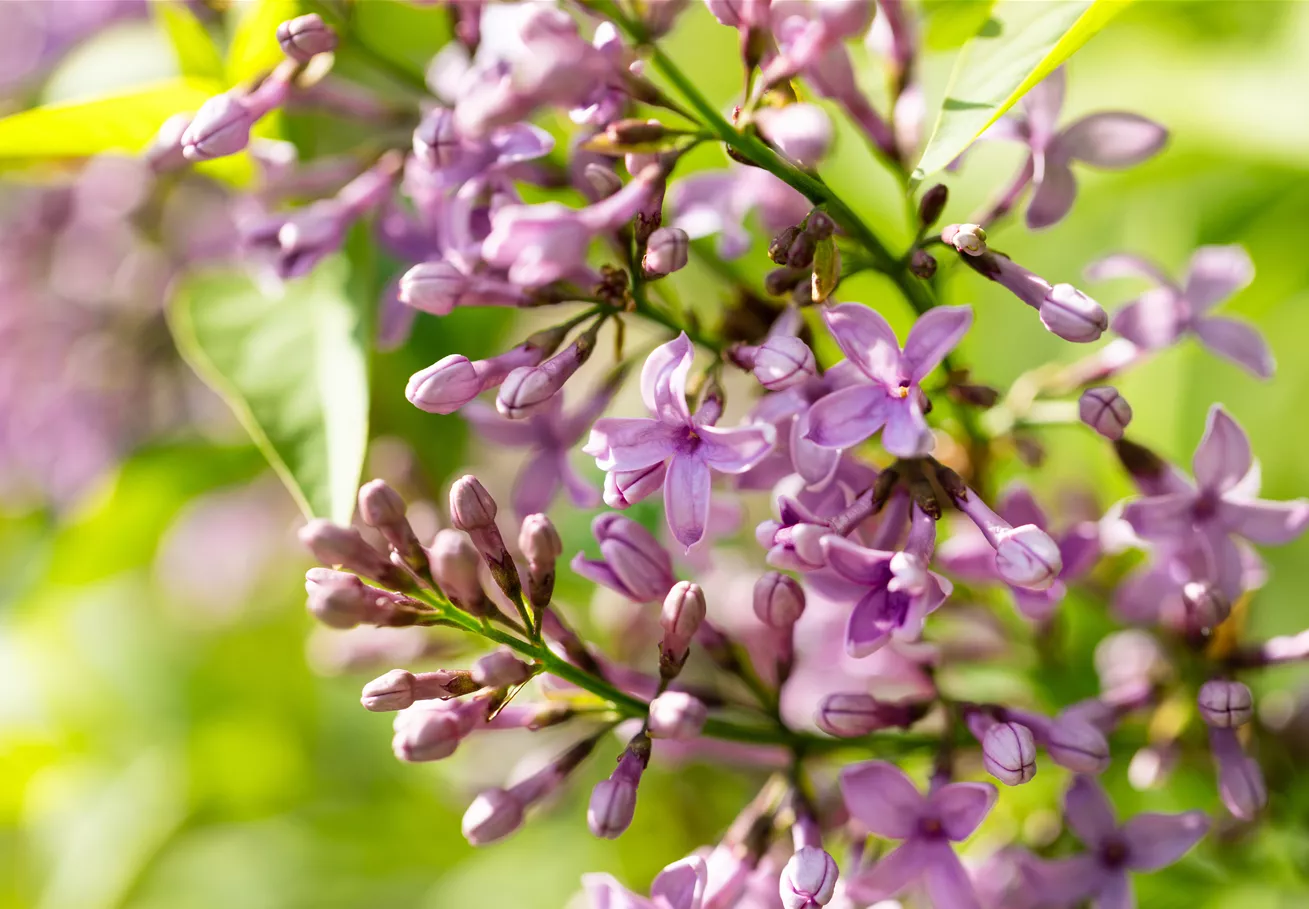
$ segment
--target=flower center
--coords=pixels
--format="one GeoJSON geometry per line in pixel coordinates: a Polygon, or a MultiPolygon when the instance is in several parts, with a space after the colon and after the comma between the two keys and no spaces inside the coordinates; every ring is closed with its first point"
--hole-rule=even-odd
{"type": "Polygon", "coordinates": [[[908,397],[910,393],[910,383],[906,381],[900,383],[900,385],[891,391],[892,396],[902,399],[904,399],[908,397]]]}
{"type": "Polygon", "coordinates": [[[920,834],[925,837],[932,838],[938,838],[944,835],[943,825],[939,819],[935,817],[927,817],[921,819],[919,825],[920,834]]]}
{"type": "Polygon", "coordinates": [[[1216,513],[1218,505],[1218,498],[1212,491],[1206,490],[1197,498],[1193,507],[1193,514],[1196,521],[1202,522],[1212,518],[1216,513]]]}
{"type": "Polygon", "coordinates": [[[1125,842],[1116,836],[1108,839],[1101,845],[1099,853],[1102,863],[1111,867],[1119,867],[1128,859],[1129,850],[1125,842]]]}

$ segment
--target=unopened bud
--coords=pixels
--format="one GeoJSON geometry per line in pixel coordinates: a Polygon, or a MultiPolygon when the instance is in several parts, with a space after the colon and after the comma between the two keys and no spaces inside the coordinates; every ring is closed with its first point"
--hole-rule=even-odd
{"type": "Polygon", "coordinates": [[[919,222],[925,228],[929,228],[938,221],[947,203],[949,194],[948,188],[943,184],[936,184],[925,192],[921,198],[919,208],[919,222]]]}
{"type": "Polygon", "coordinates": [[[181,137],[182,152],[187,161],[198,162],[234,154],[246,149],[250,140],[250,132],[255,120],[254,114],[243,97],[233,90],[215,96],[206,101],[197,112],[181,137]]]}
{"type": "MultiPolygon", "coordinates": [[[[794,268],[786,266],[768,272],[764,279],[764,289],[770,296],[782,296],[794,290],[809,279],[811,273],[808,267],[802,268],[794,268]]],[[[812,263],[812,250],[809,255],[812,263]]],[[[808,291],[806,286],[806,296],[808,291]]]]}
{"type": "Polygon", "coordinates": [[[361,702],[366,709],[377,712],[402,710],[416,701],[433,700],[447,700],[475,692],[482,687],[467,670],[441,670],[416,674],[397,668],[369,682],[362,691],[361,702]]]}
{"type": "Polygon", "coordinates": [[[1244,820],[1253,820],[1267,804],[1267,790],[1261,767],[1257,762],[1245,754],[1234,730],[1230,728],[1210,727],[1209,732],[1211,751],[1218,766],[1218,783],[1220,796],[1224,804],[1233,815],[1244,820]]]}
{"type": "MultiPolygon", "coordinates": [[[[443,260],[419,263],[411,267],[401,276],[398,286],[398,299],[404,304],[419,310],[440,316],[448,315],[454,308],[459,298],[468,288],[470,280],[451,263],[443,260]]],[[[456,361],[468,362],[466,358],[458,357],[456,361]]],[[[476,385],[480,391],[480,379],[476,385]]]]}
{"type": "Polygon", "coordinates": [[[307,608],[314,617],[328,627],[346,629],[362,624],[385,624],[387,610],[379,604],[379,599],[386,597],[386,592],[367,586],[356,575],[325,568],[312,568],[306,574],[307,608]]]}
{"type": "Polygon", "coordinates": [[[177,169],[185,165],[187,161],[183,149],[182,138],[191,122],[192,114],[180,113],[167,118],[142,154],[153,171],[160,173],[177,169]]]}
{"type": "Polygon", "coordinates": [[[1082,422],[1089,426],[1103,437],[1116,441],[1122,438],[1125,430],[1132,417],[1132,409],[1126,399],[1113,386],[1098,386],[1085,390],[1079,398],[1079,416],[1082,422]]]}
{"type": "Polygon", "coordinates": [[[1198,705],[1201,716],[1205,723],[1212,727],[1231,728],[1249,723],[1253,716],[1253,697],[1249,687],[1239,682],[1224,680],[1210,680],[1201,686],[1198,695],[1198,705]]]}
{"type": "Polygon", "coordinates": [[[1035,752],[1036,748],[1033,736],[1027,726],[1013,722],[997,722],[989,727],[982,738],[983,762],[985,769],[994,777],[1010,787],[1030,781],[1036,774],[1035,752]]]}
{"type": "Polygon", "coordinates": [[[499,649],[478,659],[474,664],[471,671],[471,679],[485,688],[501,688],[520,684],[531,678],[534,673],[532,667],[518,658],[508,649],[499,649]]]}
{"type": "Polygon", "coordinates": [[[707,612],[704,594],[699,585],[686,581],[680,581],[671,588],[664,599],[660,620],[664,633],[660,647],[664,658],[675,663],[678,669],[685,660],[690,644],[705,618],[707,612]]]}
{"type": "Polygon", "coordinates": [[[754,584],[753,607],[756,615],[767,627],[782,630],[791,628],[803,614],[805,606],[805,594],[803,588],[794,578],[775,571],[771,571],[762,575],[754,584]]]}
{"type": "Polygon", "coordinates": [[[1001,577],[1009,584],[1031,590],[1047,590],[1054,584],[1062,570],[1062,557],[1057,545],[1049,535],[1034,525],[1027,524],[997,534],[996,566],[1001,577]]]}
{"type": "Polygon", "coordinates": [[[610,124],[605,128],[605,136],[617,146],[641,145],[662,140],[669,135],[668,128],[656,120],[623,119],[610,124]]]}
{"type": "Polygon", "coordinates": [[[808,269],[813,265],[814,257],[819,239],[806,231],[800,234],[790,246],[786,263],[789,268],[802,270],[808,269]]]}
{"type": "Polygon", "coordinates": [[[494,500],[477,478],[471,475],[464,475],[452,485],[450,493],[450,506],[451,518],[456,528],[466,531],[480,530],[494,525],[498,509],[494,500]]]}
{"type": "Polygon", "coordinates": [[[1071,717],[1059,717],[1049,724],[1044,744],[1051,759],[1061,766],[1078,773],[1098,774],[1108,766],[1110,758],[1109,746],[1102,732],[1087,722],[1071,717]]]}
{"type": "Polygon", "coordinates": [[[607,198],[620,190],[623,184],[621,178],[610,168],[593,162],[586,165],[583,170],[583,177],[600,198],[607,198]]]}
{"type": "Polygon", "coordinates": [[[642,264],[645,276],[649,279],[661,277],[684,268],[688,262],[689,250],[689,237],[684,229],[673,227],[661,227],[650,234],[642,264]]]}
{"type": "Polygon", "coordinates": [[[815,717],[816,725],[824,732],[835,737],[846,738],[861,736],[878,730],[896,727],[906,727],[921,719],[925,711],[922,705],[903,703],[893,703],[880,701],[865,693],[849,692],[838,692],[825,696],[819,705],[815,717]]]}
{"type": "Polygon", "coordinates": [[[1046,295],[1039,308],[1039,316],[1042,323],[1053,334],[1074,343],[1087,343],[1097,340],[1109,326],[1108,314],[1096,302],[1070,284],[1056,284],[1046,295]]]}
{"type": "Polygon", "coordinates": [[[974,224],[956,224],[947,226],[942,232],[941,237],[944,242],[952,246],[960,253],[975,257],[980,256],[987,251],[986,238],[986,232],[981,226],[974,224]]]}
{"type": "Polygon", "coordinates": [[[816,374],[817,369],[813,350],[798,337],[783,334],[769,337],[759,346],[739,345],[728,352],[729,357],[739,365],[750,370],[763,387],[770,391],[780,391],[803,383],[816,374]]]}
{"type": "Polygon", "coordinates": [[[805,232],[820,242],[832,236],[836,227],[835,223],[829,215],[822,211],[815,210],[808,216],[805,226],[805,232]]]}
{"type": "Polygon", "coordinates": [[[467,732],[456,711],[442,706],[411,707],[396,715],[392,745],[393,752],[398,759],[408,762],[423,762],[443,760],[454,754],[467,732]]]}
{"type": "Polygon", "coordinates": [[[650,739],[643,734],[638,734],[627,747],[610,777],[597,784],[592,793],[587,814],[588,826],[595,836],[607,839],[616,839],[629,827],[634,816],[638,787],[650,754],[650,739]]]}
{"type": "Polygon", "coordinates": [[[779,893],[784,909],[815,909],[831,903],[839,875],[839,870],[833,858],[819,846],[804,845],[795,852],[782,870],[779,881],[779,893]]]}
{"type": "Polygon", "coordinates": [[[412,146],[415,158],[429,167],[436,169],[450,167],[458,160],[462,152],[462,142],[458,132],[453,111],[447,108],[437,108],[426,114],[414,131],[412,146]]]}
{"type": "Polygon", "coordinates": [[[395,581],[400,572],[379,552],[367,543],[356,529],[349,527],[342,527],[322,519],[313,519],[298,532],[301,542],[308,547],[318,561],[329,566],[340,566],[346,570],[387,583],[395,581]]]}
{"type": "Polygon", "coordinates": [[[485,597],[479,575],[480,556],[468,536],[458,530],[442,529],[436,535],[429,552],[429,561],[432,572],[440,587],[456,605],[480,615],[473,607],[483,601],[485,597]]]}
{"type": "Polygon", "coordinates": [[[1186,613],[1188,626],[1198,632],[1205,632],[1220,625],[1230,615],[1231,603],[1221,591],[1209,583],[1192,581],[1182,585],[1182,600],[1186,613]]]}
{"type": "Polygon", "coordinates": [[[755,122],[761,134],[785,156],[802,167],[815,167],[831,148],[834,136],[833,124],[827,113],[817,105],[805,103],[794,103],[781,108],[765,108],[758,111],[755,117],[755,122]]]}
{"type": "Polygon", "coordinates": [[[960,402],[984,409],[989,409],[1000,401],[1000,392],[989,386],[965,383],[951,385],[949,391],[951,397],[960,402]]]}
{"type": "Polygon", "coordinates": [[[553,565],[562,554],[563,544],[555,527],[549,517],[543,514],[528,515],[523,521],[518,541],[519,547],[530,565],[553,565]]]}
{"type": "Polygon", "coordinates": [[[652,738],[675,739],[691,739],[699,734],[707,718],[708,708],[703,702],[691,695],[680,691],[666,691],[650,702],[647,726],[647,731],[652,738]]]}
{"type": "Polygon", "coordinates": [[[930,280],[935,274],[938,267],[937,259],[923,249],[915,249],[911,257],[909,267],[912,274],[923,280],[930,280]]]}
{"type": "Polygon", "coordinates": [[[462,355],[451,354],[413,375],[408,382],[405,393],[408,400],[417,407],[429,413],[444,414],[453,413],[477,397],[486,383],[475,364],[462,355]]]}
{"type": "Polygon", "coordinates": [[[464,814],[461,827],[465,839],[473,846],[487,845],[502,839],[514,832],[522,825],[524,817],[524,807],[519,800],[504,789],[495,788],[483,791],[476,797],[464,814]]]}
{"type": "Polygon", "coordinates": [[[315,55],[332,52],[337,47],[337,34],[316,14],[308,14],[281,22],[276,29],[276,36],[283,53],[289,58],[302,63],[307,62],[315,55]]]}
{"type": "Polygon", "coordinates": [[[774,236],[769,243],[768,252],[769,258],[778,265],[784,265],[788,262],[790,248],[801,232],[801,228],[797,226],[789,226],[774,236]]]}

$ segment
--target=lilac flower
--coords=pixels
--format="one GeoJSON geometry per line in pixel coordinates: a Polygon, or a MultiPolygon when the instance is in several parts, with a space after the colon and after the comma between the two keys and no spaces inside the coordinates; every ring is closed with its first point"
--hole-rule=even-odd
{"type": "Polygon", "coordinates": [[[236,89],[212,97],[202,105],[180,137],[182,153],[188,161],[198,162],[239,153],[249,145],[251,128],[260,119],[285,102],[290,87],[284,73],[279,70],[269,77],[256,90],[247,93],[236,89]]]}
{"type": "Polygon", "coordinates": [[[811,7],[808,17],[782,31],[791,37],[783,46],[782,51],[767,64],[760,76],[757,93],[817,64],[843,41],[864,31],[872,20],[874,6],[871,0],[832,0],[816,5],[781,1],[773,4],[774,21],[782,25],[795,18],[792,14],[804,11],[806,7],[811,7]]]}
{"type": "Polygon", "coordinates": [[[440,316],[448,315],[455,307],[500,306],[519,307],[527,304],[529,297],[520,286],[491,275],[467,274],[449,261],[439,260],[420,263],[407,270],[400,280],[398,290],[398,301],[412,308],[440,316]]]}
{"type": "MultiPolygon", "coordinates": [[[[1018,610],[1029,618],[1037,621],[1047,619],[1066,593],[1065,582],[1079,579],[1093,568],[1100,555],[1099,530],[1095,521],[1081,521],[1073,524],[1055,539],[1062,566],[1052,584],[1044,590],[1035,590],[1009,583],[1000,573],[997,563],[997,551],[987,540],[984,533],[969,525],[961,524],[957,532],[939,547],[938,560],[943,570],[971,582],[1001,582],[1009,584],[1018,610]]],[[[1008,490],[998,505],[999,516],[1013,526],[1031,525],[1045,532],[1049,526],[1046,514],[1026,487],[1016,486],[1008,490]]]]}
{"type": "Polygon", "coordinates": [[[1253,820],[1267,804],[1267,789],[1262,770],[1258,762],[1245,753],[1234,728],[1210,726],[1208,730],[1211,753],[1217,766],[1219,795],[1223,803],[1235,817],[1245,820],[1253,820]]]}
{"type": "Polygon", "coordinates": [[[589,900],[590,909],[702,909],[708,875],[708,871],[704,858],[692,856],[665,867],[651,884],[651,894],[649,900],[629,891],[610,875],[598,873],[583,875],[583,887],[589,900]]]}
{"type": "Polygon", "coordinates": [[[692,416],[686,403],[685,384],[694,354],[691,343],[684,333],[653,351],[644,365],[641,378],[642,398],[654,418],[607,418],[596,421],[584,451],[595,457],[599,467],[606,471],[634,471],[667,462],[664,484],[666,519],[675,538],[689,549],[704,536],[710,512],[710,486],[713,471],[738,475],[756,465],[775,443],[773,427],[759,424],[726,429],[714,426],[721,408],[708,403],[692,416]]]}
{"type": "Polygon", "coordinates": [[[1100,786],[1090,777],[1078,776],[1066,794],[1064,812],[1065,822],[1088,848],[1088,852],[1071,858],[1047,861],[1029,858],[1022,869],[1030,887],[1040,894],[1039,905],[1071,907],[1091,898],[1098,909],[1126,909],[1134,904],[1128,872],[1152,872],[1176,862],[1204,836],[1209,826],[1208,818],[1201,812],[1195,811],[1171,815],[1151,813],[1140,814],[1121,826],[1116,823],[1112,808],[1100,786]]]}
{"type": "Polygon", "coordinates": [[[846,649],[851,657],[864,657],[884,646],[893,635],[911,640],[919,636],[926,616],[940,606],[953,590],[950,581],[928,570],[935,542],[935,521],[915,506],[909,537],[903,551],[894,552],[866,549],[836,534],[823,537],[821,543],[828,566],[839,576],[865,590],[850,614],[846,632],[846,649]]]}
{"type": "Polygon", "coordinates": [[[425,115],[413,135],[413,155],[407,164],[405,179],[407,188],[418,198],[442,190],[452,190],[472,182],[480,192],[492,187],[509,189],[511,172],[526,162],[544,157],[554,148],[554,141],[550,134],[529,123],[512,123],[497,128],[482,136],[470,136],[460,130],[453,112],[446,108],[436,108],[425,115]]]}
{"type": "Polygon", "coordinates": [[[570,564],[574,572],[596,583],[616,591],[637,603],[661,601],[676,582],[673,572],[671,556],[645,528],[623,515],[608,513],[597,516],[592,523],[592,532],[599,544],[602,560],[590,560],[579,552],[570,564]]]}
{"type": "Polygon", "coordinates": [[[773,175],[758,168],[740,166],[726,170],[699,174],[673,182],[669,188],[668,199],[672,226],[683,229],[692,240],[718,234],[717,252],[724,259],[734,259],[746,254],[753,238],[744,222],[752,210],[757,212],[761,228],[770,235],[802,221],[812,206],[805,197],[773,175]]]}
{"type": "Polygon", "coordinates": [[[405,391],[406,398],[417,407],[430,413],[445,414],[453,413],[471,402],[482,392],[499,385],[510,372],[521,366],[537,365],[548,355],[547,351],[530,344],[522,344],[504,353],[484,360],[472,361],[461,355],[453,354],[443,358],[410,378],[405,391]]]}
{"type": "Polygon", "coordinates": [[[834,130],[831,120],[822,108],[813,104],[797,103],[781,108],[765,108],[758,113],[756,121],[761,134],[786,157],[801,167],[813,168],[827,155],[834,139],[834,130]]]}
{"type": "Polygon", "coordinates": [[[566,415],[563,409],[563,395],[555,395],[525,419],[513,420],[503,417],[488,406],[474,401],[460,412],[479,435],[497,445],[529,449],[529,455],[521,467],[511,495],[512,508],[519,517],[546,511],[562,486],[572,503],[579,508],[595,508],[601,502],[600,491],[578,473],[568,460],[571,450],[589,430],[597,415],[605,409],[612,397],[613,388],[604,388],[593,395],[574,412],[566,415]]]}
{"type": "Polygon", "coordinates": [[[1126,426],[1130,423],[1132,416],[1131,406],[1123,396],[1113,386],[1097,386],[1088,389],[1081,394],[1078,404],[1080,419],[1103,437],[1116,441],[1123,437],[1126,426]]]}
{"type": "Polygon", "coordinates": [[[1060,129],[1056,126],[1064,100],[1065,74],[1062,66],[1026,94],[1022,101],[1024,113],[1005,117],[986,133],[987,139],[1012,140],[1025,144],[1029,153],[1017,184],[1020,188],[1030,180],[1035,187],[1026,215],[1027,225],[1033,229],[1049,227],[1061,220],[1072,207],[1076,193],[1076,181],[1069,164],[1079,161],[1099,167],[1115,169],[1128,167],[1143,162],[1157,153],[1168,139],[1167,129],[1140,115],[1123,112],[1105,112],[1088,115],[1060,129]]]}
{"type": "Polygon", "coordinates": [[[1242,590],[1243,558],[1232,536],[1265,545],[1286,544],[1300,535],[1309,524],[1309,500],[1299,499],[1289,502],[1275,502],[1256,498],[1258,479],[1248,437],[1221,405],[1214,405],[1209,412],[1205,433],[1195,452],[1192,469],[1197,486],[1129,502],[1122,514],[1139,536],[1152,541],[1199,541],[1212,561],[1215,583],[1229,600],[1235,600],[1242,590]]]}
{"type": "Polygon", "coordinates": [[[633,820],[640,780],[649,760],[651,746],[650,739],[641,732],[623,752],[613,773],[594,787],[588,807],[587,818],[589,828],[594,835],[606,839],[617,839],[630,825],[633,820]]]}
{"type": "Polygon", "coordinates": [[[833,337],[847,357],[870,382],[834,391],[809,408],[809,430],[805,437],[822,446],[832,448],[850,448],[883,428],[882,445],[888,452],[899,457],[921,457],[930,453],[935,443],[923,415],[926,398],[918,385],[962,339],[972,322],[971,306],[938,307],[919,317],[901,350],[893,329],[879,313],[861,304],[844,304],[826,309],[823,314],[833,337]]]}
{"type": "Polygon", "coordinates": [[[996,798],[997,789],[989,783],[952,783],[934,787],[927,796],[921,795],[903,771],[887,762],[871,761],[843,768],[840,779],[842,793],[849,813],[875,835],[904,842],[870,868],[847,878],[846,894],[861,905],[886,899],[921,880],[935,909],[972,909],[978,905],[971,880],[950,844],[967,839],[987,815],[996,798]]]}
{"type": "Polygon", "coordinates": [[[284,53],[290,58],[302,63],[307,62],[316,55],[331,52],[336,48],[338,41],[335,31],[326,25],[318,14],[308,14],[284,21],[278,25],[276,32],[277,39],[284,53]]]}
{"type": "Polygon", "coordinates": [[[1102,280],[1120,277],[1145,277],[1156,285],[1116,313],[1111,322],[1112,329],[1143,350],[1158,350],[1175,344],[1188,334],[1193,334],[1213,352],[1261,378],[1270,378],[1275,368],[1273,357],[1260,333],[1246,323],[1226,317],[1208,315],[1209,311],[1250,284],[1255,270],[1248,254],[1240,245],[1202,247],[1192,255],[1185,278],[1180,284],[1174,282],[1157,266],[1141,258],[1125,254],[1112,255],[1089,265],[1085,273],[1090,280],[1102,280]]]}

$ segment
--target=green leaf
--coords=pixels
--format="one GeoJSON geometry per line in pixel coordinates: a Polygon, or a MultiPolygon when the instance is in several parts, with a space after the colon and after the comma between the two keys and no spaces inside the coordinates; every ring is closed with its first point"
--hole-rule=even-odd
{"type": "Polygon", "coordinates": [[[221,82],[225,76],[225,69],[221,53],[204,27],[191,10],[176,0],[157,0],[151,8],[175,50],[180,73],[184,75],[221,82]]]}
{"type": "Polygon", "coordinates": [[[370,53],[384,58],[417,77],[420,82],[433,55],[451,38],[451,10],[439,5],[421,6],[399,0],[368,0],[354,5],[350,29],[345,44],[353,43],[368,48],[370,53]]]}
{"type": "Polygon", "coordinates": [[[811,287],[811,295],[814,303],[820,303],[826,300],[834,290],[839,280],[841,271],[841,258],[832,236],[828,236],[817,243],[814,254],[811,287]]]}
{"type": "Polygon", "coordinates": [[[300,15],[304,12],[298,0],[244,0],[233,5],[229,14],[237,17],[227,61],[228,79],[234,85],[263,76],[285,58],[276,37],[277,26],[282,22],[300,15]]]}
{"type": "Polygon", "coordinates": [[[347,293],[348,263],[339,255],[322,263],[309,277],[285,283],[281,296],[264,294],[248,276],[229,272],[205,271],[187,279],[170,305],[169,320],[179,350],[199,375],[227,401],[306,514],[348,524],[352,514],[368,436],[368,368],[374,299],[347,293]]]}
{"type": "Polygon", "coordinates": [[[993,8],[991,16],[959,54],[932,135],[912,176],[915,183],[945,167],[1017,102],[1026,93],[1059,66],[1133,0],[1000,0],[993,8]]]}

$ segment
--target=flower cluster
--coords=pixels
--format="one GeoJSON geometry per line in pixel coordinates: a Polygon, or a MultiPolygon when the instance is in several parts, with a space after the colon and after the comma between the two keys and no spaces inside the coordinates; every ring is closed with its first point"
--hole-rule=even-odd
{"type": "MultiPolygon", "coordinates": [[[[406,141],[343,173],[313,203],[289,211],[258,203],[240,227],[247,264],[291,281],[310,272],[360,223],[407,266],[382,321],[397,342],[411,320],[478,306],[529,310],[542,329],[484,360],[453,353],[413,375],[404,394],[422,412],[460,416],[488,443],[531,450],[510,495],[518,532],[505,537],[496,498],[472,475],[451,486],[447,529],[420,540],[397,492],[378,480],[360,490],[357,527],[310,521],[301,538],[322,564],[306,575],[310,612],[329,627],[414,626],[454,629],[479,646],[463,668],[393,669],[363,687],[364,708],[395,713],[393,751],[403,761],[437,761],[493,730],[566,728],[570,744],[471,800],[462,833],[477,846],[509,836],[616,734],[623,748],[590,797],[585,820],[596,837],[619,838],[638,812],[642,779],[651,762],[719,756],[733,742],[732,759],[771,772],[719,842],[667,866],[644,896],[601,874],[582,882],[592,907],[708,908],[864,906],[919,887],[935,907],[1130,905],[1129,875],[1175,862],[1210,829],[1205,813],[1141,814],[1119,827],[1096,779],[1132,741],[1120,729],[1167,728],[1131,757],[1132,777],[1157,782],[1197,736],[1215,764],[1215,795],[1235,819],[1255,820],[1267,799],[1245,672],[1309,655],[1301,638],[1247,642],[1229,616],[1250,603],[1265,574],[1254,547],[1288,543],[1309,527],[1309,501],[1265,502],[1249,440],[1225,408],[1213,407],[1189,477],[1129,436],[1134,412],[1113,378],[1188,334],[1261,378],[1272,376],[1272,356],[1253,329],[1207,310],[1254,278],[1249,258],[1233,246],[1201,248],[1180,285],[1140,258],[1120,254],[1088,268],[1090,280],[1145,275],[1153,287],[1113,316],[1071,283],[1051,283],[989,245],[1006,215],[1030,189],[1027,226],[1052,228],[1075,204],[1074,162],[1126,168],[1161,151],[1167,131],[1134,113],[1098,113],[1058,129],[1064,74],[1056,71],[986,135],[1028,147],[1020,173],[983,216],[939,226],[950,200],[945,185],[928,186],[915,206],[914,243],[894,254],[814,170],[836,135],[822,97],[846,113],[881,161],[904,178],[923,118],[913,11],[896,0],[708,0],[714,19],[739,32],[745,82],[728,121],[657,47],[687,4],[581,2],[585,17],[548,3],[457,5],[456,39],[433,59],[424,103],[406,112],[406,141]],[[1099,598],[1123,628],[1104,638],[1099,694],[1068,704],[1049,692],[997,700],[954,683],[950,668],[1006,657],[986,640],[1004,626],[1008,648],[1058,648],[1058,620],[1071,591],[1099,598]],[[938,304],[939,271],[958,265],[1011,291],[1055,337],[1078,345],[1118,336],[1068,368],[1029,373],[1007,395],[977,382],[962,362],[974,321],[1017,316],[938,304]],[[1025,484],[996,492],[996,467],[1040,413],[1094,432],[1141,494],[1117,506],[1088,500],[1049,515],[1025,484]],[[1002,894],[959,852],[992,810],[1004,787],[1025,785],[1050,764],[1070,771],[1063,821],[1086,848],[1071,855],[1064,841],[992,855],[1018,890],[1002,894]],[[565,543],[547,514],[562,489],[576,508],[595,508],[592,549],[571,559],[572,570],[632,604],[608,645],[554,590],[565,543]],[[917,312],[902,343],[881,308],[846,298],[842,278],[865,268],[881,272],[917,312]],[[695,256],[732,281],[731,298],[713,322],[692,317],[675,275],[695,256]],[[734,500],[766,500],[774,514],[756,527],[756,568],[717,558],[740,521],[734,500]],[[864,36],[891,78],[889,106],[880,113],[855,83],[848,43],[864,36]],[[730,260],[752,254],[749,217],[773,235],[762,289],[736,277],[730,260]],[[709,173],[678,175],[687,150],[720,142],[735,163],[709,173]],[[563,111],[578,129],[564,156],[532,116],[563,111]],[[589,361],[611,359],[605,378],[584,390],[589,361]],[[574,461],[575,451],[592,459],[604,482],[574,461]],[[627,326],[658,334],[646,348],[627,326]],[[663,510],[635,509],[661,493],[663,510]],[[619,394],[632,375],[640,396],[619,394]]],[[[153,155],[175,168],[247,149],[253,125],[276,108],[312,97],[367,118],[376,109],[321,75],[325,60],[350,38],[313,14],[277,29],[287,59],[254,83],[223,93],[162,133],[153,155]]]]}

